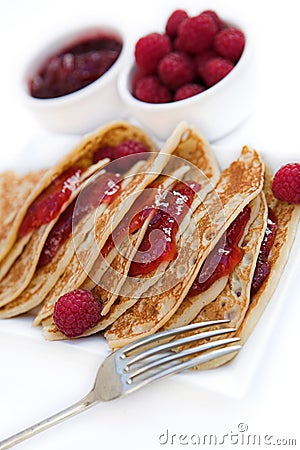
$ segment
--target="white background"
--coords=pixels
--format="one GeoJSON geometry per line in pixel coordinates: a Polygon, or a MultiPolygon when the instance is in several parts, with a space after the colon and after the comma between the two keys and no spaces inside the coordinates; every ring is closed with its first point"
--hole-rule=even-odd
{"type": "MultiPolygon", "coordinates": [[[[300,159],[298,106],[300,101],[298,52],[298,38],[299,18],[296,0],[283,3],[278,1],[237,1],[207,2],[152,0],[148,2],[129,0],[123,2],[115,0],[110,1],[26,0],[0,0],[0,94],[1,130],[0,169],[15,167],[23,169],[46,165],[74,140],[49,135],[38,127],[21,103],[19,94],[22,66],[33,52],[43,41],[74,24],[112,21],[123,28],[132,42],[147,31],[161,31],[169,13],[179,6],[193,14],[208,7],[244,18],[252,28],[255,46],[257,83],[256,109],[249,121],[236,132],[216,144],[225,151],[247,144],[255,146],[275,169],[281,163],[300,159]]],[[[299,420],[294,407],[299,401],[298,327],[299,309],[298,286],[299,258],[294,250],[291,261],[272,301],[239,361],[225,370],[210,375],[200,373],[177,376],[157,384],[124,399],[100,405],[81,415],[19,446],[20,449],[132,449],[182,448],[178,438],[179,434],[217,434],[221,440],[222,434],[239,434],[238,423],[248,424],[248,434],[274,435],[268,443],[274,443],[276,438],[296,438],[300,446],[299,420]],[[177,436],[172,446],[170,438],[166,445],[159,445],[159,436],[167,430],[177,436]]],[[[0,439],[67,406],[84,396],[91,386],[98,366],[103,354],[97,339],[86,342],[68,344],[44,342],[39,330],[31,330],[29,319],[0,322],[0,439]]],[[[219,448],[242,448],[242,444],[231,445],[227,443],[219,448]]],[[[299,232],[296,244],[299,252],[299,232]]],[[[186,448],[198,447],[190,443],[186,448]]]]}

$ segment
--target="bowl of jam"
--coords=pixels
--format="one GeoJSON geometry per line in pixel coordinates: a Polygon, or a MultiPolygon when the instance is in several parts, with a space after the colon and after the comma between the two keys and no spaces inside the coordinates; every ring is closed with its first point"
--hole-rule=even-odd
{"type": "Polygon", "coordinates": [[[117,79],[125,58],[126,46],[123,34],[119,29],[104,25],[85,27],[69,32],[44,46],[32,59],[28,64],[23,77],[23,90],[25,103],[43,127],[55,132],[82,134],[92,130],[104,123],[122,115],[124,107],[117,90],[117,79]]]}

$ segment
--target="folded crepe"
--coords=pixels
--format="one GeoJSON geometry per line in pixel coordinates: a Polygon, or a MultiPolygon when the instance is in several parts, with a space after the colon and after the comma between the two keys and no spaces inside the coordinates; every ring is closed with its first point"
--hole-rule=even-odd
{"type": "MultiPolygon", "coordinates": [[[[120,346],[143,335],[151,334],[161,327],[176,310],[184,298],[189,287],[189,283],[192,283],[196,268],[204,259],[211,247],[244,207],[248,203],[257,196],[262,188],[263,180],[263,164],[256,152],[245,147],[239,160],[234,163],[223,173],[215,191],[208,194],[204,202],[197,207],[193,215],[193,220],[189,217],[187,228],[183,231],[179,244],[179,256],[170,265],[164,261],[159,267],[161,275],[150,278],[151,286],[141,300],[137,297],[142,295],[140,285],[144,285],[144,278],[148,282],[148,277],[141,277],[140,282],[132,281],[135,285],[135,291],[133,296],[124,298],[120,296],[108,315],[110,317],[104,317],[94,329],[89,330],[86,334],[97,331],[112,323],[109,319],[113,319],[113,326],[104,334],[112,347],[120,346]],[[165,289],[169,282],[171,289],[165,289]],[[117,319],[121,311],[122,315],[117,319]]],[[[51,339],[63,339],[63,334],[58,331],[53,323],[49,321],[43,325],[46,338],[51,339]]]]}
{"type": "MultiPolygon", "coordinates": [[[[81,289],[90,289],[97,298],[101,298],[102,304],[102,309],[101,313],[104,317],[108,313],[111,307],[116,300],[122,287],[126,281],[130,266],[143,239],[149,225],[155,214],[155,209],[158,198],[163,198],[170,191],[175,180],[180,180],[189,169],[186,164],[168,176],[161,176],[145,190],[109,238],[114,242],[113,248],[109,252],[108,257],[111,253],[116,254],[109,265],[107,259],[103,257],[103,262],[97,260],[92,270],[93,281],[93,285],[90,284],[91,280],[89,279],[82,285],[81,289]],[[142,212],[147,210],[145,222],[139,220],[139,229],[133,233],[129,233],[128,238],[119,237],[123,230],[129,231],[128,224],[142,212]],[[120,229],[119,233],[115,233],[120,229]]],[[[111,240],[106,242],[111,247],[111,240]]]]}
{"type": "Polygon", "coordinates": [[[150,288],[147,292],[147,297],[140,300],[113,323],[111,327],[105,332],[105,336],[111,348],[117,348],[141,337],[153,334],[165,324],[176,311],[186,296],[204,261],[229,226],[243,210],[262,190],[264,173],[264,165],[256,151],[245,146],[238,160],[231,164],[227,169],[223,171],[214,191],[209,194],[204,201],[196,210],[193,215],[193,220],[181,238],[180,271],[176,265],[171,264],[161,280],[150,288]],[[169,281],[168,277],[173,284],[172,288],[163,292],[165,283],[169,281]]]}
{"type": "MultiPolygon", "coordinates": [[[[227,327],[234,327],[238,331],[233,335],[240,338],[242,346],[249,337],[264,311],[278,284],[288,259],[295,236],[300,218],[300,205],[294,205],[278,200],[273,196],[271,187],[272,183],[271,172],[267,170],[265,176],[265,181],[263,193],[267,207],[262,204],[261,208],[265,210],[264,227],[259,222],[251,228],[245,240],[244,257],[231,274],[225,288],[213,302],[201,310],[192,322],[220,319],[225,319],[229,320],[227,327]],[[269,253],[267,263],[269,273],[266,278],[255,286],[255,281],[265,269],[257,264],[267,248],[269,253]],[[266,238],[272,233],[274,234],[271,244],[266,243],[266,238]],[[270,230],[275,222],[275,232],[270,230]],[[263,243],[258,251],[258,242],[263,243]]],[[[236,354],[227,355],[200,366],[196,369],[214,368],[226,363],[236,356],[236,354]]]]}
{"type": "Polygon", "coordinates": [[[16,241],[20,239],[18,235],[19,229],[29,207],[45,189],[51,185],[55,179],[69,168],[79,163],[85,167],[91,165],[91,156],[100,144],[107,145],[114,145],[114,142],[119,142],[121,134],[123,140],[139,136],[145,144],[154,150],[156,147],[152,140],[144,133],[136,128],[136,131],[125,122],[120,121],[109,124],[94,132],[89,134],[70,152],[48,170],[44,170],[34,174],[28,174],[22,177],[18,176],[12,172],[7,172],[1,175],[0,182],[2,199],[0,205],[1,211],[5,216],[8,209],[10,211],[8,204],[12,205],[14,210],[10,212],[1,229],[0,240],[0,261],[6,256],[13,246],[16,241]]]}
{"type": "MultiPolygon", "coordinates": [[[[25,310],[24,300],[28,303],[26,308],[33,307],[33,292],[35,297],[35,301],[45,300],[45,307],[37,319],[37,322],[44,314],[48,315],[48,308],[52,312],[54,303],[60,295],[70,290],[78,288],[85,280],[92,269],[95,262],[111,231],[115,228],[138,197],[151,182],[157,178],[168,162],[170,154],[174,151],[174,145],[173,140],[167,140],[160,152],[154,152],[148,153],[146,161],[138,161],[120,183],[121,187],[120,192],[115,200],[106,207],[104,211],[100,208],[95,212],[90,222],[91,228],[84,227],[84,234],[80,242],[77,241],[73,251],[68,249],[68,256],[64,256],[64,252],[59,252],[58,258],[63,257],[66,267],[61,259],[53,261],[54,277],[50,271],[50,278],[54,280],[53,285],[47,278],[44,273],[42,278],[38,272],[29,287],[31,291],[23,292],[23,299],[17,298],[14,305],[11,301],[4,311],[0,309],[0,317],[11,315],[13,309],[15,314],[25,310]],[[41,287],[40,282],[45,286],[44,292],[40,290],[39,300],[37,296],[37,277],[39,278],[38,282],[38,286],[41,287]],[[73,252],[71,256],[69,252],[73,252]]],[[[136,128],[129,125],[126,126],[135,131],[134,137],[137,141],[138,134],[136,128]]],[[[114,140],[114,144],[118,144],[118,140],[114,140]]],[[[187,128],[183,123],[180,127],[187,128]]]]}
{"type": "MultiPolygon", "coordinates": [[[[115,122],[101,128],[88,136],[54,168],[47,172],[48,180],[52,174],[64,173],[69,167],[82,166],[91,170],[93,155],[100,147],[115,146],[124,141],[130,139],[143,143],[149,151],[145,157],[146,161],[134,161],[134,165],[120,182],[121,186],[118,202],[114,202],[106,208],[100,206],[97,211],[98,215],[102,214],[104,209],[108,209],[107,215],[114,215],[114,211],[121,210],[115,215],[114,220],[120,220],[126,211],[126,202],[130,208],[130,203],[134,201],[134,193],[138,184],[146,185],[157,175],[153,175],[156,171],[160,172],[167,162],[169,149],[166,145],[165,154],[156,153],[157,147],[149,137],[140,129],[125,122],[115,122]],[[129,196],[125,201],[127,194],[121,191],[125,187],[129,196]],[[148,169],[154,173],[147,174],[148,169]],[[123,201],[122,210],[119,206],[123,201]],[[131,174],[131,178],[127,178],[128,174],[131,174]]],[[[54,220],[31,231],[28,241],[18,257],[0,283],[0,317],[9,317],[31,309],[31,305],[35,306],[35,302],[31,301],[26,307],[23,300],[28,301],[32,285],[24,298],[19,298],[28,286],[34,276],[41,252],[49,234],[59,217],[58,215],[54,220]]],[[[52,280],[52,286],[59,275],[51,276],[53,267],[49,268],[41,276],[37,273],[39,280],[33,279],[33,287],[35,291],[47,279],[47,291],[52,280]]],[[[98,162],[98,168],[107,164],[110,160],[106,158],[98,162]]],[[[43,290],[41,290],[38,303],[43,302],[43,290]]],[[[66,268],[60,259],[60,273],[66,268]]],[[[66,201],[60,213],[69,205],[66,201]]],[[[96,232],[101,235],[101,224],[99,224],[100,230],[96,232]]],[[[77,246],[82,242],[78,238],[77,246]]],[[[69,258],[63,258],[66,263],[69,258]]],[[[81,182],[80,178],[75,187],[81,182]]],[[[17,241],[15,246],[19,246],[17,241]]]]}
{"type": "MultiPolygon", "coordinates": [[[[172,135],[169,139],[169,142],[173,142],[173,154],[177,158],[172,157],[164,172],[162,184],[164,188],[163,192],[172,192],[172,189],[178,185],[178,179],[188,183],[192,180],[201,186],[194,199],[194,210],[208,193],[212,190],[219,177],[219,170],[216,161],[206,140],[194,129],[185,124],[177,127],[172,135]]],[[[100,286],[96,286],[92,291],[95,295],[105,299],[103,317],[100,321],[97,326],[85,333],[85,335],[94,333],[105,328],[112,323],[129,307],[138,300],[137,294],[127,298],[116,295],[116,291],[127,289],[135,291],[138,287],[140,292],[147,290],[147,279],[140,278],[141,283],[137,286],[136,282],[128,284],[128,279],[127,275],[131,263],[130,258],[126,258],[127,255],[122,252],[122,254],[117,255],[113,263],[119,264],[121,268],[120,281],[119,285],[115,291],[113,276],[115,267],[105,273],[100,281],[100,286]],[[111,281],[110,292],[108,292],[102,287],[107,275],[106,286],[109,287],[109,278],[111,281]],[[146,282],[143,287],[141,282],[146,282]]],[[[65,339],[64,335],[58,331],[56,327],[52,322],[51,318],[47,320],[53,312],[53,305],[47,316],[45,313],[47,306],[45,303],[43,319],[44,332],[47,339],[65,339]]],[[[136,233],[136,240],[133,253],[137,250],[147,229],[148,223],[145,223],[143,227],[136,233]]],[[[186,214],[181,224],[181,233],[188,226],[189,220],[189,214],[186,214]]],[[[167,199],[162,195],[160,199],[156,197],[156,207],[161,208],[167,199]]],[[[94,286],[87,280],[82,287],[86,288],[94,286]]],[[[58,298],[59,292],[56,292],[56,299],[58,298]]],[[[159,277],[163,274],[160,270],[159,277]]]]}
{"type": "MultiPolygon", "coordinates": [[[[244,281],[252,277],[251,266],[251,261],[256,261],[267,223],[267,207],[264,194],[261,192],[249,205],[250,210],[248,214],[249,218],[243,232],[239,220],[243,212],[239,215],[226,231],[225,235],[211,252],[209,258],[208,269],[210,272],[207,276],[205,272],[207,259],[200,270],[188,294],[179,307],[169,320],[162,327],[161,331],[186,325],[192,322],[202,309],[216,299],[224,289],[228,282],[230,274],[241,259],[245,263],[244,273],[244,281]],[[241,236],[238,243],[238,251],[236,251],[230,242],[230,231],[236,232],[237,226],[240,230],[241,236]],[[203,282],[196,282],[202,278],[203,282]],[[225,246],[229,239],[229,245],[225,246]],[[249,255],[249,248],[251,252],[249,255]],[[236,258],[235,253],[238,254],[236,258]]],[[[239,296],[240,289],[235,278],[236,286],[236,290],[239,296]]]]}
{"type": "MultiPolygon", "coordinates": [[[[171,160],[164,170],[164,174],[155,183],[154,190],[154,203],[151,207],[161,209],[169,197],[168,193],[172,194],[173,190],[178,185],[178,181],[192,180],[200,186],[199,190],[196,197],[193,201],[191,208],[195,208],[198,204],[216,184],[220,174],[217,163],[208,143],[193,127],[188,128],[185,124],[176,128],[170,139],[173,143],[175,149],[171,160]]],[[[123,288],[122,297],[128,288],[134,291],[130,298],[139,298],[136,294],[136,282],[129,283],[127,278],[131,263],[147,231],[147,226],[143,226],[136,234],[134,246],[130,241],[123,251],[122,247],[111,265],[105,273],[100,279],[100,283],[93,289],[93,293],[100,298],[103,304],[102,311],[102,316],[107,314],[123,288]]],[[[133,205],[125,219],[135,216],[136,211],[133,205]]],[[[184,221],[181,225],[181,232],[183,232],[183,228],[187,226],[189,214],[184,217],[184,221]]],[[[146,196],[146,203],[148,209],[149,207],[149,195],[145,192],[146,196]]],[[[119,313],[123,310],[119,303],[118,307],[119,313]]],[[[140,283],[139,292],[141,292],[142,283],[140,283]]],[[[127,302],[122,302],[123,307],[127,302]]],[[[144,285],[143,290],[148,289],[144,285]]],[[[138,204],[136,209],[141,208],[138,204]]]]}
{"type": "MultiPolygon", "coordinates": [[[[9,251],[15,240],[15,230],[22,219],[22,214],[24,207],[29,197],[33,197],[32,192],[36,191],[36,187],[45,174],[46,171],[42,170],[38,172],[32,172],[25,175],[19,175],[12,171],[7,171],[0,174],[0,214],[1,218],[0,239],[0,262],[9,251]]],[[[1,278],[1,267],[0,269],[0,280],[1,278]]]]}
{"type": "Polygon", "coordinates": [[[0,308],[6,305],[15,299],[27,286],[34,273],[41,253],[44,245],[49,234],[61,215],[73,201],[81,190],[82,185],[85,180],[90,178],[92,174],[96,172],[104,166],[109,161],[107,160],[92,165],[77,177],[76,183],[69,198],[64,202],[58,215],[48,223],[41,225],[38,229],[34,230],[18,240],[5,258],[1,261],[1,270],[4,275],[0,283],[0,308]]]}
{"type": "MultiPolygon", "coordinates": [[[[272,177],[255,150],[244,147],[238,160],[232,163],[220,176],[216,162],[207,142],[192,128],[181,122],[158,155],[154,153],[145,160],[138,161],[121,181],[121,193],[108,205],[100,204],[97,210],[85,216],[73,229],[73,233],[59,249],[56,255],[47,266],[35,268],[28,285],[18,296],[6,303],[0,292],[0,317],[8,317],[22,313],[45,301],[44,305],[35,320],[35,324],[42,324],[45,337],[50,340],[66,339],[53,322],[52,316],[56,300],[65,293],[76,288],[88,289],[103,302],[102,316],[97,326],[85,332],[83,337],[106,329],[104,334],[111,348],[117,348],[144,336],[192,322],[221,319],[230,320],[225,326],[235,327],[243,345],[254,328],[275,289],[288,258],[300,218],[300,206],[290,205],[274,198],[271,187],[272,177]],[[181,213],[175,241],[176,251],[172,258],[160,261],[153,271],[137,273],[133,269],[141,256],[141,250],[153,227],[157,211],[163,210],[169,195],[180,195],[180,182],[189,187],[192,180],[196,187],[187,213],[181,213]],[[235,245],[240,256],[230,269],[214,277],[223,259],[219,256],[226,247],[231,231],[240,229],[235,245]],[[151,211],[134,231],[118,237],[118,230],[127,227],[141,205],[151,211]],[[159,192],[158,198],[148,195],[152,186],[159,192]],[[113,245],[109,245],[112,237],[117,238],[113,245]],[[202,282],[206,287],[197,291],[202,282]],[[169,159],[171,154],[181,158],[169,159]],[[267,278],[260,278],[265,273],[267,278]]],[[[0,269],[5,281],[10,265],[15,268],[20,255],[26,255],[27,245],[33,242],[38,231],[44,236],[45,230],[35,230],[27,236],[17,239],[9,251],[4,251],[0,269]]],[[[1,211],[8,210],[8,199],[13,197],[18,185],[22,186],[22,178],[15,176],[15,181],[9,186],[9,174],[0,174],[0,185],[6,193],[6,202],[0,202],[1,211]]],[[[24,185],[17,200],[21,205],[30,189],[46,172],[23,177],[24,185]]],[[[110,126],[106,126],[101,145],[117,145],[121,140],[113,133],[109,135],[110,126]]],[[[75,197],[85,192],[83,177],[61,212],[71,206],[75,197]]],[[[236,355],[231,354],[200,366],[199,369],[212,368],[227,362],[236,355]]],[[[136,139],[141,131],[126,124],[118,122],[128,138],[136,139]]],[[[15,224],[17,213],[11,210],[6,223],[15,224]]],[[[102,171],[98,176],[105,173],[106,160],[98,163],[102,171]]],[[[5,231],[0,237],[0,243],[9,241],[5,231]]],[[[96,148],[92,145],[87,153],[87,161],[96,148]]],[[[88,181],[94,169],[91,165],[87,172],[88,181]]],[[[156,148],[146,136],[148,148],[156,148]]],[[[37,262],[41,253],[39,246],[37,262]]]]}

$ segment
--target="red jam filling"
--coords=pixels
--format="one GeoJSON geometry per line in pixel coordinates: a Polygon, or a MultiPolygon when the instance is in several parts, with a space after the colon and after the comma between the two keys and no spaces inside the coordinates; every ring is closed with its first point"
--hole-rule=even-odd
{"type": "Polygon", "coordinates": [[[38,71],[29,82],[29,88],[31,96],[43,99],[56,98],[76,91],[90,84],[103,75],[114,63],[117,59],[122,49],[122,43],[118,37],[98,32],[86,36],[75,42],[48,58],[38,71]]]}
{"type": "Polygon", "coordinates": [[[196,193],[200,187],[197,183],[191,182],[177,182],[156,207],[157,211],[155,214],[148,227],[142,242],[138,250],[139,256],[131,264],[129,272],[130,276],[144,275],[149,273],[156,269],[162,262],[167,262],[173,260],[177,257],[176,234],[182,221],[188,212],[196,193]]]}
{"type": "Polygon", "coordinates": [[[243,210],[229,227],[226,233],[225,242],[222,238],[209,255],[201,268],[197,277],[191,287],[188,294],[190,296],[195,296],[207,290],[215,282],[222,277],[231,273],[243,257],[244,251],[238,246],[244,233],[245,228],[250,218],[251,210],[249,206],[246,206],[243,210]]]}
{"type": "Polygon", "coordinates": [[[52,182],[34,201],[29,207],[19,229],[18,233],[20,237],[24,237],[30,232],[39,227],[50,222],[57,217],[63,205],[69,198],[74,190],[78,187],[81,175],[83,173],[84,169],[80,167],[74,166],[69,168],[60,175],[55,178],[52,182]]]}
{"type": "Polygon", "coordinates": [[[122,243],[127,235],[131,235],[142,227],[145,221],[153,211],[155,208],[154,204],[155,198],[161,191],[161,186],[155,182],[147,187],[141,194],[135,202],[129,211],[122,220],[109,237],[101,251],[103,258],[107,256],[113,248],[122,243]]]}
{"type": "Polygon", "coordinates": [[[89,213],[96,208],[102,203],[110,204],[117,196],[120,190],[120,184],[121,178],[117,175],[109,173],[105,173],[97,180],[87,186],[80,196],[78,201],[75,199],[61,215],[49,234],[40,256],[38,267],[42,267],[48,264],[52,260],[66,240],[71,236],[73,223],[75,225],[89,213]]]}
{"type": "Polygon", "coordinates": [[[265,233],[260,249],[255,270],[252,282],[251,289],[251,297],[256,294],[269,274],[271,269],[271,265],[268,258],[273,244],[275,240],[276,234],[278,227],[277,222],[277,218],[273,212],[269,207],[268,212],[268,216],[267,225],[265,233]]]}

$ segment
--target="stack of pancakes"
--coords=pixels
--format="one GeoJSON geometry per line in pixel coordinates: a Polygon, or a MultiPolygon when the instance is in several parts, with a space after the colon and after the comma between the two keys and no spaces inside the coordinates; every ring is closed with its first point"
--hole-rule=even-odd
{"type": "MultiPolygon", "coordinates": [[[[229,319],[228,327],[235,327],[242,342],[246,340],[265,308],[277,284],[288,258],[300,217],[300,207],[276,200],[272,194],[272,176],[255,150],[245,146],[237,160],[220,173],[216,159],[207,141],[193,127],[181,122],[160,149],[141,129],[125,122],[114,122],[89,135],[69,154],[51,169],[22,176],[7,172],[0,175],[0,208],[2,220],[0,231],[0,318],[12,317],[33,310],[35,314],[34,325],[42,325],[45,338],[51,340],[68,339],[54,324],[53,315],[55,303],[61,295],[78,288],[91,291],[102,303],[102,314],[98,324],[85,332],[84,336],[102,331],[112,349],[162,329],[168,329],[196,321],[219,319],[229,319]],[[48,264],[40,267],[39,259],[48,237],[65,210],[73,203],[77,205],[84,201],[86,189],[97,189],[97,181],[110,172],[110,160],[106,158],[93,164],[93,154],[100,148],[107,146],[113,147],[129,139],[143,143],[149,151],[145,157],[135,159],[120,180],[119,192],[110,203],[102,202],[73,225],[72,234],[68,237],[48,264]],[[19,230],[31,204],[67,169],[78,164],[84,168],[74,186],[70,196],[62,205],[58,215],[49,222],[35,228],[24,236],[20,236],[19,230]],[[158,258],[152,269],[135,273],[133,268],[145,266],[134,263],[139,260],[146,261],[149,256],[141,253],[147,237],[155,248],[162,238],[151,231],[160,211],[171,214],[177,223],[176,233],[172,238],[176,250],[171,258],[158,258]],[[257,264],[267,235],[270,209],[276,220],[276,230],[268,258],[269,272],[257,291],[253,294],[252,281],[257,275],[257,264]],[[240,257],[230,270],[220,270],[221,259],[226,249],[226,232],[239,227],[238,220],[247,209],[249,216],[240,232],[238,246],[240,257]],[[210,270],[209,278],[217,267],[220,273],[208,287],[195,293],[193,287],[210,270]],[[180,193],[178,187],[188,185],[193,191],[190,200],[180,193]],[[148,212],[138,226],[130,229],[131,222],[141,212],[148,212]],[[210,263],[217,257],[214,267],[210,263]]],[[[229,355],[206,366],[211,367],[227,362],[234,355],[229,355]]],[[[167,242],[170,230],[161,229],[167,242]]]]}

